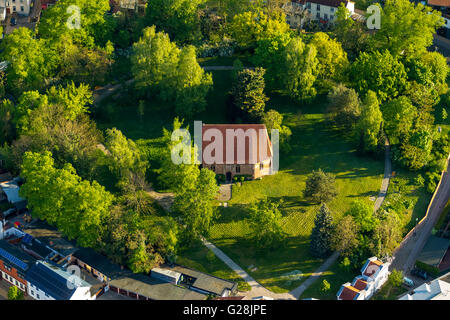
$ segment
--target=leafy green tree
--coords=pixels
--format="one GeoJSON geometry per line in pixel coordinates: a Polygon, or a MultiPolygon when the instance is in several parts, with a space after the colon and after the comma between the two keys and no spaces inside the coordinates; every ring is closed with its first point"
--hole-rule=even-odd
{"type": "Polygon", "coordinates": [[[403,277],[404,279],[403,271],[401,270],[394,269],[390,274],[388,280],[389,283],[394,287],[401,287],[401,286],[403,283],[403,277]]]}
{"type": "Polygon", "coordinates": [[[417,115],[417,109],[413,106],[411,102],[407,97],[402,96],[398,98],[388,102],[382,105],[381,108],[383,115],[384,123],[384,127],[386,132],[391,140],[391,142],[395,144],[401,141],[406,137],[408,137],[414,124],[414,120],[417,115]]]}
{"type": "Polygon", "coordinates": [[[198,112],[204,110],[206,103],[206,96],[212,85],[212,76],[204,72],[197,62],[195,48],[191,46],[184,47],[181,51],[170,39],[168,35],[161,32],[156,32],[155,26],[144,29],[144,36],[133,46],[134,52],[131,58],[132,64],[132,71],[135,78],[135,84],[137,91],[150,97],[157,93],[162,100],[173,104],[177,113],[184,115],[191,116],[194,112],[198,112]]]}
{"type": "Polygon", "coordinates": [[[354,222],[358,225],[361,231],[367,233],[373,231],[377,225],[377,221],[373,213],[373,210],[370,205],[360,200],[356,200],[351,203],[349,210],[345,214],[353,217],[354,222]]]}
{"type": "Polygon", "coordinates": [[[317,77],[320,79],[338,79],[342,78],[342,74],[348,66],[348,61],[346,53],[339,42],[335,40],[330,38],[327,34],[322,32],[317,32],[319,33],[315,33],[310,42],[310,43],[316,47],[317,51],[317,58],[318,62],[317,71],[317,77]]]}
{"type": "Polygon", "coordinates": [[[285,239],[285,234],[283,231],[281,223],[282,215],[279,209],[280,203],[276,203],[268,200],[269,199],[264,199],[253,204],[250,209],[249,223],[253,232],[253,238],[255,242],[260,248],[269,249],[278,246],[285,239]]]}
{"type": "Polygon", "coordinates": [[[68,36],[76,42],[85,46],[92,47],[97,43],[101,42],[100,36],[105,29],[110,27],[105,19],[105,13],[110,10],[109,0],[59,0],[56,4],[47,9],[43,13],[38,26],[38,33],[41,38],[49,39],[53,43],[58,42],[61,37],[68,36]],[[76,6],[80,11],[79,21],[75,11],[69,10],[70,6],[76,6]],[[79,29],[75,25],[78,21],[80,25],[79,29]],[[72,24],[70,28],[67,26],[72,24]]]}
{"type": "Polygon", "coordinates": [[[313,98],[317,94],[314,84],[316,79],[318,63],[317,54],[317,50],[314,45],[305,45],[301,39],[297,37],[292,39],[285,49],[284,65],[283,69],[285,73],[283,84],[284,91],[291,97],[298,100],[303,100],[313,98]]]}
{"type": "Polygon", "coordinates": [[[312,230],[310,241],[310,251],[312,255],[318,257],[322,258],[327,257],[331,250],[332,237],[333,233],[333,219],[330,211],[326,205],[322,204],[321,208],[315,218],[315,224],[312,230]]]}
{"type": "Polygon", "coordinates": [[[54,51],[48,46],[45,39],[36,39],[34,34],[30,29],[22,27],[14,30],[11,34],[7,35],[3,40],[0,47],[1,51],[0,58],[9,62],[7,70],[7,85],[8,89],[17,95],[25,91],[30,90],[43,89],[47,80],[54,74],[57,63],[57,58],[54,51]]]}
{"type": "Polygon", "coordinates": [[[234,105],[242,112],[252,118],[259,118],[263,113],[265,108],[265,104],[268,99],[264,93],[265,85],[264,76],[265,70],[261,68],[257,68],[254,70],[246,69],[238,73],[238,77],[232,88],[231,95],[232,93],[234,105]]]}
{"type": "Polygon", "coordinates": [[[276,111],[272,109],[265,113],[262,118],[262,122],[265,124],[267,129],[269,133],[274,129],[279,131],[280,150],[285,153],[288,153],[291,149],[290,144],[289,144],[292,133],[288,126],[282,126],[283,119],[282,115],[276,111]]]}
{"type": "Polygon", "coordinates": [[[304,197],[308,198],[317,203],[328,202],[335,198],[338,194],[335,182],[335,177],[331,174],[323,172],[321,168],[320,170],[314,171],[307,177],[306,183],[306,187],[304,191],[304,197]]]}
{"type": "Polygon", "coordinates": [[[91,182],[81,179],[70,164],[66,164],[62,169],[55,168],[52,156],[49,152],[40,153],[25,152],[21,175],[26,181],[21,188],[21,194],[28,200],[28,206],[32,211],[34,216],[45,220],[54,225],[70,239],[76,239],[80,246],[94,247],[97,243],[104,219],[107,215],[114,197],[95,181],[91,182]]]}
{"type": "Polygon", "coordinates": [[[339,251],[341,255],[345,256],[349,256],[357,247],[359,243],[359,233],[360,227],[355,222],[352,216],[347,215],[342,218],[335,226],[331,242],[332,244],[331,246],[332,250],[339,251]]]}
{"type": "Polygon", "coordinates": [[[428,164],[431,159],[431,156],[433,141],[432,133],[428,130],[422,130],[412,133],[409,139],[403,141],[400,148],[401,151],[400,162],[412,171],[416,171],[422,168],[428,164]]]}
{"type": "Polygon", "coordinates": [[[433,36],[438,28],[443,25],[440,12],[432,10],[429,6],[425,6],[420,3],[416,4],[406,0],[387,0],[381,9],[381,20],[380,29],[374,34],[375,45],[382,50],[387,49],[395,56],[402,54],[406,55],[410,55],[424,52],[433,43],[433,36]]]}
{"type": "Polygon", "coordinates": [[[280,70],[283,66],[284,62],[284,51],[286,47],[291,40],[291,35],[288,33],[281,33],[269,38],[262,39],[257,42],[257,46],[254,55],[251,57],[254,64],[267,70],[265,77],[268,87],[275,89],[280,87],[281,84],[284,77],[280,70]]]}
{"type": "Polygon", "coordinates": [[[200,38],[200,28],[199,11],[200,7],[206,0],[149,0],[147,3],[146,14],[144,20],[147,26],[155,25],[158,31],[163,31],[169,34],[172,39],[180,43],[193,41],[200,38]]]}
{"type": "Polygon", "coordinates": [[[269,39],[290,32],[290,28],[286,21],[285,13],[275,12],[267,14],[261,11],[247,11],[234,16],[233,19],[228,28],[230,33],[234,40],[236,40],[239,45],[243,47],[250,47],[255,46],[258,41],[265,39],[269,39]]]}
{"type": "Polygon", "coordinates": [[[443,107],[441,110],[441,120],[444,121],[447,119],[448,115],[448,114],[445,108],[443,107]]]}
{"type": "Polygon", "coordinates": [[[359,94],[366,95],[369,90],[375,91],[380,101],[383,102],[388,99],[393,99],[400,95],[406,90],[407,84],[407,76],[404,66],[397,58],[393,56],[387,51],[382,52],[377,51],[369,53],[363,51],[353,64],[350,70],[350,78],[353,80],[355,88],[359,94]]]}
{"type": "Polygon", "coordinates": [[[378,147],[381,142],[379,139],[380,135],[379,134],[382,126],[383,118],[382,114],[380,110],[379,103],[376,95],[373,91],[369,91],[366,97],[362,106],[361,116],[358,122],[358,133],[361,144],[360,148],[365,152],[376,152],[378,147]]]}
{"type": "Polygon", "coordinates": [[[8,290],[8,300],[24,300],[24,293],[19,288],[15,286],[11,286],[8,290]]]}
{"type": "Polygon", "coordinates": [[[125,137],[120,130],[115,128],[111,129],[107,129],[105,146],[108,151],[108,155],[111,159],[110,166],[110,170],[116,173],[119,180],[119,186],[125,188],[131,184],[140,189],[144,188],[145,182],[145,173],[148,166],[148,163],[139,149],[136,145],[134,141],[125,137]]]}
{"type": "Polygon", "coordinates": [[[14,138],[15,138],[16,134],[16,129],[13,121],[14,119],[15,108],[13,104],[10,100],[4,99],[0,104],[0,145],[4,145],[6,143],[11,143],[14,138]]]}
{"type": "Polygon", "coordinates": [[[330,291],[331,287],[330,283],[326,280],[325,279],[322,281],[321,290],[324,294],[325,293],[329,291],[330,291]]]}
{"type": "Polygon", "coordinates": [[[374,254],[381,257],[388,256],[392,255],[394,251],[398,246],[402,239],[402,235],[401,222],[396,212],[390,212],[387,216],[380,220],[374,230],[374,246],[375,250],[374,254]]]}
{"type": "Polygon", "coordinates": [[[347,129],[351,129],[357,122],[361,114],[361,103],[357,93],[354,89],[350,89],[346,87],[342,84],[340,84],[332,88],[327,97],[329,102],[328,109],[332,120],[337,126],[346,128],[347,129]]]}

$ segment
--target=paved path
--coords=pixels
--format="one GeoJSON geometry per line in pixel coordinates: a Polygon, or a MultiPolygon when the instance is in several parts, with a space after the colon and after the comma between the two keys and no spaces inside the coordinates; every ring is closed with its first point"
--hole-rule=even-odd
{"type": "Polygon", "coordinates": [[[439,218],[450,196],[450,169],[447,165],[447,170],[443,175],[439,186],[427,210],[427,215],[418,225],[415,230],[410,232],[403,240],[399,247],[394,253],[393,257],[394,259],[390,269],[398,269],[402,270],[406,273],[408,273],[414,265],[428,238],[431,234],[432,229],[439,218]]]}
{"type": "Polygon", "coordinates": [[[385,166],[384,177],[382,181],[382,184],[379,195],[375,202],[374,209],[375,212],[380,208],[386,197],[390,181],[392,169],[392,164],[390,154],[390,144],[388,139],[386,137],[385,146],[385,166]]]}
{"type": "Polygon", "coordinates": [[[226,202],[231,200],[232,196],[232,185],[231,183],[227,183],[225,184],[221,184],[219,188],[219,193],[218,200],[222,202],[226,202]]]}

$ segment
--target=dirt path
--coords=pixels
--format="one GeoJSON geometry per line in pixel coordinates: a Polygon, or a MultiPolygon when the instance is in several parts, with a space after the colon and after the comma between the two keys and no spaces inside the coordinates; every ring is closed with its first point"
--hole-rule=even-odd
{"type": "Polygon", "coordinates": [[[390,144],[388,139],[386,137],[385,146],[385,166],[384,177],[382,181],[382,184],[379,195],[375,202],[374,209],[375,212],[380,208],[386,197],[390,181],[392,170],[392,164],[390,154],[390,144]]]}

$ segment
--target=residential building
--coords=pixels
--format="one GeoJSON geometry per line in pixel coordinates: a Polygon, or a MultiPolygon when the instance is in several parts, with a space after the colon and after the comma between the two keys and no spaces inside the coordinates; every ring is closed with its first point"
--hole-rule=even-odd
{"type": "Polygon", "coordinates": [[[333,23],[336,18],[336,13],[339,6],[340,6],[342,2],[349,11],[352,16],[355,12],[355,2],[344,0],[292,0],[289,5],[290,7],[286,12],[287,23],[292,27],[296,27],[303,24],[305,18],[318,21],[322,23],[333,23]]]}
{"type": "Polygon", "coordinates": [[[202,129],[202,166],[211,170],[219,175],[223,175],[227,181],[231,181],[234,176],[245,176],[252,179],[257,179],[273,173],[273,151],[271,142],[265,125],[261,124],[203,124],[202,129]]]}
{"type": "Polygon", "coordinates": [[[370,257],[361,269],[361,275],[354,278],[352,282],[343,284],[337,294],[337,300],[369,300],[375,292],[387,281],[389,274],[389,270],[388,270],[390,263],[384,263],[375,257],[370,257]]]}
{"type": "Polygon", "coordinates": [[[6,14],[11,14],[16,13],[20,15],[27,16],[29,15],[31,10],[32,0],[0,0],[0,8],[5,8],[6,10],[6,14]]]}
{"type": "Polygon", "coordinates": [[[450,300],[450,273],[446,274],[430,282],[425,283],[404,295],[399,298],[399,300],[450,300]]]}
{"type": "Polygon", "coordinates": [[[17,287],[24,292],[27,293],[28,287],[28,283],[25,277],[26,273],[30,268],[37,260],[28,255],[24,252],[14,245],[5,240],[0,240],[0,270],[2,275],[1,279],[5,280],[11,284],[17,287]]]}
{"type": "Polygon", "coordinates": [[[28,283],[28,294],[36,300],[93,300],[96,298],[91,293],[91,285],[87,282],[83,280],[77,275],[71,273],[64,269],[50,263],[43,261],[37,261],[29,270],[26,275],[26,279],[28,283]]]}

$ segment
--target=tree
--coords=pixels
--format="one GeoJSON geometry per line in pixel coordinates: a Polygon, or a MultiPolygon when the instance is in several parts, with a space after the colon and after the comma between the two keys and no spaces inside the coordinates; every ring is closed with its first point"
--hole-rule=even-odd
{"type": "Polygon", "coordinates": [[[387,51],[382,52],[377,51],[369,53],[363,51],[350,68],[350,76],[354,83],[355,88],[359,94],[366,95],[369,90],[375,91],[380,101],[383,102],[388,99],[393,99],[400,95],[406,90],[407,82],[407,76],[404,66],[397,58],[387,51]]]}
{"type": "Polygon", "coordinates": [[[25,152],[21,175],[26,181],[21,188],[21,195],[27,199],[29,207],[35,217],[45,220],[59,229],[70,239],[76,239],[80,246],[92,247],[97,244],[104,219],[107,215],[114,197],[95,181],[91,182],[81,179],[70,164],[65,164],[62,169],[55,168],[54,161],[50,152],[39,153],[25,152]]]}
{"type": "Polygon", "coordinates": [[[402,236],[401,223],[397,213],[391,211],[387,216],[378,223],[374,230],[374,240],[375,244],[374,246],[375,250],[374,254],[381,257],[390,256],[398,246],[402,240],[402,236]]]}
{"type": "Polygon", "coordinates": [[[261,68],[257,68],[254,70],[246,69],[238,73],[238,77],[232,88],[231,94],[232,94],[234,104],[240,111],[254,119],[260,117],[263,113],[265,108],[265,104],[268,99],[264,93],[265,85],[264,78],[265,70],[261,68]]]}
{"type": "Polygon", "coordinates": [[[54,74],[56,65],[55,61],[57,60],[55,53],[51,48],[47,46],[46,40],[42,39],[36,39],[32,31],[27,28],[18,28],[4,38],[0,47],[1,51],[0,58],[9,62],[7,70],[7,83],[8,89],[18,95],[24,91],[40,89],[44,88],[46,81],[54,74]]]}
{"type": "Polygon", "coordinates": [[[0,104],[0,145],[4,145],[6,143],[11,143],[14,138],[15,138],[16,134],[16,129],[14,123],[13,123],[15,108],[13,104],[10,100],[4,99],[0,104]]]}
{"type": "Polygon", "coordinates": [[[317,92],[314,86],[316,79],[318,63],[317,54],[317,50],[314,45],[310,44],[306,46],[305,45],[300,38],[297,37],[292,39],[285,49],[285,52],[283,70],[285,73],[283,84],[283,89],[291,98],[299,100],[305,100],[315,97],[317,92]]]}
{"type": "Polygon", "coordinates": [[[384,122],[384,126],[387,134],[394,144],[402,141],[409,136],[414,123],[414,119],[416,118],[417,114],[417,109],[413,106],[411,102],[407,97],[402,96],[384,104],[381,107],[383,115],[384,122]]]}
{"type": "Polygon", "coordinates": [[[335,183],[335,179],[333,175],[326,173],[320,169],[316,171],[314,171],[308,176],[306,182],[306,187],[304,191],[304,196],[311,199],[313,201],[319,203],[332,201],[331,200],[338,195],[337,189],[335,183]]]}
{"type": "Polygon", "coordinates": [[[318,62],[317,71],[317,77],[320,79],[340,79],[342,76],[342,74],[348,65],[348,61],[346,52],[343,49],[340,43],[335,40],[330,38],[327,34],[322,32],[317,32],[319,33],[315,33],[311,40],[310,44],[314,45],[317,50],[317,58],[318,62]]]}
{"type": "Polygon", "coordinates": [[[281,223],[282,215],[279,209],[280,203],[273,202],[266,199],[260,201],[253,204],[250,208],[249,224],[253,233],[253,239],[258,247],[266,249],[270,249],[278,246],[285,237],[285,233],[283,231],[281,223]]]}
{"type": "Polygon", "coordinates": [[[403,141],[400,147],[401,155],[397,158],[402,164],[408,168],[413,171],[417,171],[425,166],[430,162],[433,143],[433,138],[432,133],[428,130],[420,130],[411,134],[409,138],[403,141]]]}
{"type": "Polygon", "coordinates": [[[374,230],[377,225],[377,221],[373,213],[373,210],[370,205],[360,200],[356,200],[351,203],[349,210],[344,214],[347,215],[352,216],[353,219],[363,233],[368,233],[374,230]]]}
{"type": "Polygon", "coordinates": [[[324,294],[325,293],[329,291],[330,291],[331,287],[330,283],[326,280],[325,279],[322,281],[321,290],[324,294]]]}
{"type": "Polygon", "coordinates": [[[279,131],[279,135],[280,149],[282,152],[287,153],[292,149],[289,144],[292,133],[288,126],[282,126],[283,119],[282,115],[276,111],[272,109],[265,113],[262,118],[262,122],[266,125],[268,132],[270,132],[274,129],[279,131]]]}
{"type": "Polygon", "coordinates": [[[280,12],[274,12],[270,14],[266,14],[261,11],[247,11],[234,16],[233,19],[228,28],[229,32],[233,38],[242,47],[254,47],[257,42],[264,39],[268,39],[290,32],[290,28],[286,21],[285,14],[280,12]]]}
{"type": "Polygon", "coordinates": [[[144,20],[146,25],[149,26],[155,25],[158,31],[165,31],[174,40],[181,43],[191,42],[200,38],[200,28],[199,11],[200,7],[206,0],[149,0],[147,3],[146,14],[144,20]]]}
{"type": "Polygon", "coordinates": [[[24,300],[24,293],[19,288],[15,286],[10,286],[8,290],[8,300],[24,300]]]}
{"type": "Polygon", "coordinates": [[[359,139],[361,143],[360,147],[362,151],[367,152],[376,152],[379,145],[380,145],[381,141],[379,141],[380,136],[379,134],[382,126],[383,118],[382,114],[380,110],[379,103],[376,95],[373,91],[369,91],[363,103],[362,108],[361,116],[358,122],[358,131],[359,139]]]}
{"type": "Polygon", "coordinates": [[[332,240],[332,250],[339,251],[341,255],[345,256],[349,256],[359,244],[358,236],[359,234],[359,225],[356,224],[352,216],[345,216],[335,225],[332,240]]]}
{"type": "Polygon", "coordinates": [[[350,89],[345,87],[342,83],[332,88],[332,89],[328,94],[328,99],[329,103],[328,108],[331,118],[337,126],[346,128],[347,130],[352,128],[357,122],[360,116],[361,112],[361,103],[357,93],[354,89],[350,89]]]}
{"type": "Polygon", "coordinates": [[[374,38],[376,46],[382,50],[387,49],[395,56],[400,54],[411,55],[424,52],[433,43],[433,36],[438,28],[443,25],[440,12],[432,10],[429,6],[425,6],[420,3],[416,4],[406,0],[387,0],[381,9],[381,23],[380,28],[375,34],[374,38]]]}
{"type": "Polygon", "coordinates": [[[332,236],[333,232],[333,219],[330,211],[326,205],[323,203],[315,219],[315,224],[312,230],[310,241],[310,250],[312,255],[316,257],[324,258],[330,253],[332,236]]]}
{"type": "Polygon", "coordinates": [[[139,93],[151,98],[156,92],[162,101],[172,103],[175,107],[176,112],[184,115],[191,116],[194,112],[198,112],[204,110],[206,103],[206,96],[212,85],[212,76],[204,72],[197,62],[195,48],[192,46],[185,47],[181,50],[170,40],[168,35],[161,32],[156,32],[155,26],[144,29],[144,34],[138,42],[133,45],[134,52],[131,58],[132,64],[132,71],[135,78],[135,86],[139,93]]]}
{"type": "Polygon", "coordinates": [[[111,160],[110,165],[110,170],[114,172],[118,178],[120,187],[125,188],[130,185],[134,185],[138,189],[143,189],[145,184],[145,173],[148,167],[148,163],[139,149],[136,145],[134,141],[125,137],[120,130],[114,129],[107,129],[105,146],[108,151],[108,155],[111,160]]]}
{"type": "Polygon", "coordinates": [[[389,276],[388,281],[393,287],[401,287],[401,285],[403,284],[403,280],[404,274],[403,276],[403,271],[401,270],[394,269],[389,276]]]}

